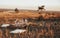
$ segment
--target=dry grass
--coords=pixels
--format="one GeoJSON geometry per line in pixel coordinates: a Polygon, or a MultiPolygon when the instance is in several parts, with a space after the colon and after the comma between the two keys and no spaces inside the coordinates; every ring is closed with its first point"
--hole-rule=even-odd
{"type": "MultiPolygon", "coordinates": [[[[43,26],[43,22],[40,25],[38,25],[32,22],[32,23],[30,22],[31,25],[29,26],[29,28],[26,29],[30,32],[25,32],[21,34],[13,34],[13,37],[12,34],[9,33],[9,29],[7,29],[5,30],[5,33],[4,32],[2,29],[0,29],[0,38],[18,38],[18,36],[19,36],[19,38],[44,38],[46,36],[48,38],[50,37],[50,38],[53,38],[54,37],[54,30],[53,29],[50,29],[51,27],[50,26],[51,26],[51,22],[47,23],[46,26],[47,28],[46,28],[43,26]],[[32,31],[29,31],[30,30],[32,29],[32,31]],[[43,27],[41,30],[41,27],[43,27]],[[47,29],[48,29],[48,32],[47,32],[47,29]],[[47,25],[49,25],[47,26],[47,25]],[[4,35],[4,34],[6,34],[4,35]],[[19,35],[17,36],[17,35],[19,35]],[[31,27],[30,26],[31,26],[31,27]],[[43,29],[44,28],[44,29],[43,29]],[[3,34],[4,33],[4,34],[3,34]],[[4,36],[5,36],[5,37],[4,36]]],[[[15,13],[15,12],[8,12],[7,10],[6,12],[2,12],[0,13],[0,21],[2,21],[2,23],[5,23],[3,22],[5,20],[6,22],[9,22],[7,21],[8,19],[13,19],[14,20],[14,19],[20,19],[20,18],[39,18],[41,15],[44,19],[47,19],[52,17],[55,17],[56,18],[56,17],[60,17],[60,13],[56,13],[54,12],[54,13],[51,13],[51,12],[41,12],[41,13],[39,13],[34,11],[33,13],[32,11],[21,11],[19,13],[15,13]]],[[[52,22],[54,27],[55,27],[54,22],[52,22]]],[[[60,26],[58,24],[56,26],[60,26]]],[[[56,30],[56,28],[55,29],[56,30]]],[[[11,23],[12,23],[12,22],[11,23]]],[[[60,23],[60,22],[59,23],[60,23]]],[[[58,28],[58,27],[57,27],[58,28]]],[[[59,32],[60,33],[60,32],[59,32]]]]}
{"type": "MultiPolygon", "coordinates": [[[[60,12],[57,12],[53,11],[55,12],[51,11],[41,11],[41,12],[30,10],[32,11],[26,10],[28,11],[24,10],[26,11],[23,10],[21,11],[19,11],[19,13],[14,12],[16,11],[8,11],[0,12],[0,21],[4,20],[4,23],[8,22],[9,24],[8,20],[11,20],[24,18],[40,18],[41,16],[45,19],[48,19],[53,17],[58,18],[60,18],[60,12]]],[[[2,21],[2,23],[3,23],[3,22],[2,21]]]]}
{"type": "Polygon", "coordinates": [[[60,13],[56,12],[58,13],[52,12],[42,12],[39,14],[38,12],[32,11],[33,12],[29,11],[21,11],[18,13],[12,12],[12,13],[7,11],[5,12],[0,13],[0,18],[4,17],[5,18],[14,18],[12,17],[17,18],[38,18],[39,16],[43,16],[44,18],[55,17],[60,17],[60,13]]]}

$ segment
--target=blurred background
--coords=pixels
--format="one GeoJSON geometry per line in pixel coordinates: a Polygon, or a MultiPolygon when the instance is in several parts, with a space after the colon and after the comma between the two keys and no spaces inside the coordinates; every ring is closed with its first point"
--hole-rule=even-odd
{"type": "Polygon", "coordinates": [[[45,5],[46,10],[51,10],[56,11],[60,11],[60,0],[0,0],[0,8],[5,8],[9,9],[7,8],[13,9],[17,8],[22,9],[27,9],[32,10],[36,10],[38,6],[45,5]]]}

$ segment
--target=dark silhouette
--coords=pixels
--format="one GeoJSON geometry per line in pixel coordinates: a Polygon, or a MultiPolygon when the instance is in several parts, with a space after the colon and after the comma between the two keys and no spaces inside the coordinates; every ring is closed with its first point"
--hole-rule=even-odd
{"type": "Polygon", "coordinates": [[[15,7],[15,12],[18,13],[20,11],[16,8],[15,7]]]}
{"type": "Polygon", "coordinates": [[[43,5],[38,7],[38,11],[46,10],[43,8],[46,6],[43,5]]]}

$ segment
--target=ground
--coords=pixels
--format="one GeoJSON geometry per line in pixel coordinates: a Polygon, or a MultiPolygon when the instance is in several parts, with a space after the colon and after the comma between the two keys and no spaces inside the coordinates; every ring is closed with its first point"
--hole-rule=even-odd
{"type": "Polygon", "coordinates": [[[34,19],[35,18],[39,18],[41,15],[44,19],[48,19],[53,17],[58,18],[60,17],[60,12],[58,11],[42,11],[38,12],[37,10],[21,10],[17,13],[14,11],[4,11],[0,12],[0,21],[4,20],[7,21],[10,19],[10,20],[14,19],[12,20],[16,19],[27,18],[33,18],[34,19]]]}
{"type": "Polygon", "coordinates": [[[26,28],[22,27],[19,29],[23,29],[23,28],[27,30],[28,31],[23,33],[19,34],[21,33],[16,34],[14,33],[15,34],[10,33],[11,30],[16,29],[18,28],[16,28],[12,25],[12,27],[10,24],[10,27],[4,28],[1,27],[0,30],[0,38],[3,38],[1,37],[6,38],[59,38],[60,36],[59,37],[60,33],[60,25],[59,27],[60,23],[60,20],[54,20],[55,21],[47,20],[40,20],[40,19],[38,20],[40,21],[35,23],[36,20],[35,20],[37,18],[41,18],[42,17],[44,19],[57,18],[59,18],[60,19],[60,12],[56,11],[40,11],[40,12],[32,10],[20,10],[19,13],[17,13],[14,11],[6,11],[0,12],[0,22],[3,23],[10,23],[8,22],[12,23],[14,23],[12,22],[16,19],[20,19],[25,18],[27,19],[28,18],[32,19],[33,18],[35,18],[35,19],[32,20],[34,20],[34,23],[33,21],[28,23],[31,23],[25,27],[26,28]],[[14,28],[12,28],[13,26],[14,28]]]}

